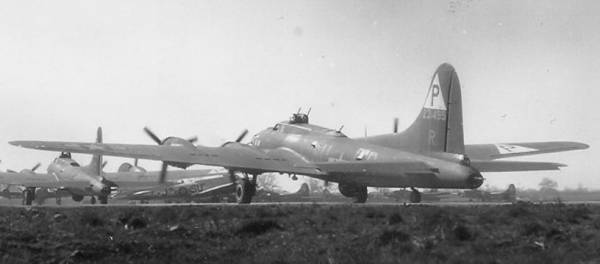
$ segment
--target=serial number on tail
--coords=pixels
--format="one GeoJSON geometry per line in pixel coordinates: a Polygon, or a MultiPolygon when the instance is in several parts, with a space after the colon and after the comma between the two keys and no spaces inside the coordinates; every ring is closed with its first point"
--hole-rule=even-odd
{"type": "Polygon", "coordinates": [[[422,118],[425,119],[429,119],[445,121],[447,116],[446,113],[448,113],[444,110],[433,109],[423,108],[423,113],[422,118]]]}

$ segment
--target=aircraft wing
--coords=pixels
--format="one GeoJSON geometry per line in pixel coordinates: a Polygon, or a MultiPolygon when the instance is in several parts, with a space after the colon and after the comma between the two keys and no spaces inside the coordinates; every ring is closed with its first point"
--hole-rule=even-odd
{"type": "Polygon", "coordinates": [[[94,154],[164,161],[178,163],[198,164],[223,167],[248,172],[273,172],[292,173],[306,175],[324,175],[318,168],[306,161],[300,156],[290,150],[283,149],[269,152],[262,151],[252,146],[238,143],[230,143],[222,147],[187,146],[181,145],[177,146],[155,145],[114,144],[68,142],[32,141],[14,141],[9,144],[27,148],[52,151],[94,154]]]}
{"type": "Polygon", "coordinates": [[[488,144],[477,144],[465,145],[465,152],[468,157],[473,160],[492,160],[510,157],[532,155],[537,154],[558,152],[574,150],[586,149],[590,146],[586,144],[575,142],[531,142],[527,143],[510,143],[488,144]]]}
{"type": "Polygon", "coordinates": [[[0,184],[19,185],[30,187],[53,188],[69,187],[74,188],[83,188],[89,186],[89,182],[79,181],[59,181],[52,175],[44,173],[29,174],[17,173],[12,173],[0,172],[0,184]]]}
{"type": "Polygon", "coordinates": [[[486,160],[482,161],[472,160],[470,163],[472,167],[476,169],[481,172],[499,172],[522,171],[529,171],[552,170],[558,170],[562,167],[566,167],[565,164],[545,162],[537,162],[515,161],[490,161],[486,160]]]}

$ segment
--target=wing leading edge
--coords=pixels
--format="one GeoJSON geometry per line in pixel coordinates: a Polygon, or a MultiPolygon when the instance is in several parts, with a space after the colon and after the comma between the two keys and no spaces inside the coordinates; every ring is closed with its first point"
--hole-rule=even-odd
{"type": "Polygon", "coordinates": [[[86,143],[76,142],[33,141],[13,141],[9,144],[22,147],[41,150],[90,154],[99,154],[109,156],[127,157],[162,161],[178,163],[199,164],[211,166],[218,166],[243,171],[260,173],[265,172],[273,172],[292,173],[313,176],[324,175],[317,167],[289,151],[281,150],[267,153],[252,146],[236,143],[229,143],[225,147],[181,146],[118,144],[86,143]]]}

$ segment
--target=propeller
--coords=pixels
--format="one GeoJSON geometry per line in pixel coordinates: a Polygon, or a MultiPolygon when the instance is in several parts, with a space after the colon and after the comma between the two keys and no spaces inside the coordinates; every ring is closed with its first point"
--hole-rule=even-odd
{"type": "MultiPolygon", "coordinates": [[[[154,141],[159,145],[162,145],[164,142],[164,140],[161,140],[150,128],[146,127],[144,127],[144,130],[147,135],[154,141]]],[[[197,136],[194,136],[187,139],[188,142],[193,143],[197,142],[198,138],[197,136]]]]}
{"type": "Polygon", "coordinates": [[[35,166],[34,164],[34,167],[32,167],[31,171],[34,172],[41,166],[41,163],[38,162],[35,166]]]}
{"type": "MultiPolygon", "coordinates": [[[[154,141],[159,145],[162,145],[163,141],[149,128],[148,127],[144,127],[144,132],[154,141]]],[[[159,183],[162,184],[165,182],[166,178],[167,171],[168,165],[167,163],[163,161],[161,166],[161,170],[159,176],[159,183]]],[[[135,163],[137,163],[137,159],[136,158],[135,163]]]]}
{"type": "MultiPolygon", "coordinates": [[[[165,143],[166,139],[165,140],[161,140],[161,138],[156,135],[150,128],[146,127],[144,127],[144,132],[155,142],[159,145],[163,145],[165,143]]],[[[169,165],[168,163],[163,161],[162,163],[161,170],[159,176],[159,183],[162,184],[166,182],[167,169],[169,165]]],[[[237,137],[235,141],[236,143],[240,143],[246,136],[248,134],[248,130],[244,129],[241,134],[237,137]]],[[[189,142],[193,144],[193,143],[197,142],[198,138],[199,137],[196,136],[186,139],[189,142]]],[[[230,174],[233,179],[233,173],[234,172],[230,171],[230,174]]],[[[137,158],[135,161],[136,167],[137,165],[137,158]]]]}
{"type": "Polygon", "coordinates": [[[107,165],[108,161],[104,161],[101,167],[103,170],[106,165],[107,165]]]}
{"type": "Polygon", "coordinates": [[[147,127],[144,127],[144,132],[154,141],[158,144],[162,144],[162,140],[153,132],[147,127]]]}
{"type": "Polygon", "coordinates": [[[399,120],[398,118],[394,118],[393,129],[393,133],[398,133],[398,126],[399,120]]]}
{"type": "Polygon", "coordinates": [[[239,135],[235,141],[235,142],[240,143],[245,137],[248,133],[248,130],[246,129],[244,129],[240,135],[239,135]]]}

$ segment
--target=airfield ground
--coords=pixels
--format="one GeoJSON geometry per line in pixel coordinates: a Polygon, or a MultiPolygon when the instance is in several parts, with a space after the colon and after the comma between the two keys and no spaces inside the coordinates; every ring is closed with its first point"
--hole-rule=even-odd
{"type": "Polygon", "coordinates": [[[600,205],[534,204],[520,203],[513,205],[467,205],[463,206],[393,205],[358,206],[350,204],[310,204],[246,206],[217,205],[207,206],[159,206],[39,207],[0,207],[0,263],[83,263],[90,262],[113,263],[361,263],[449,263],[600,263],[600,205]]]}

